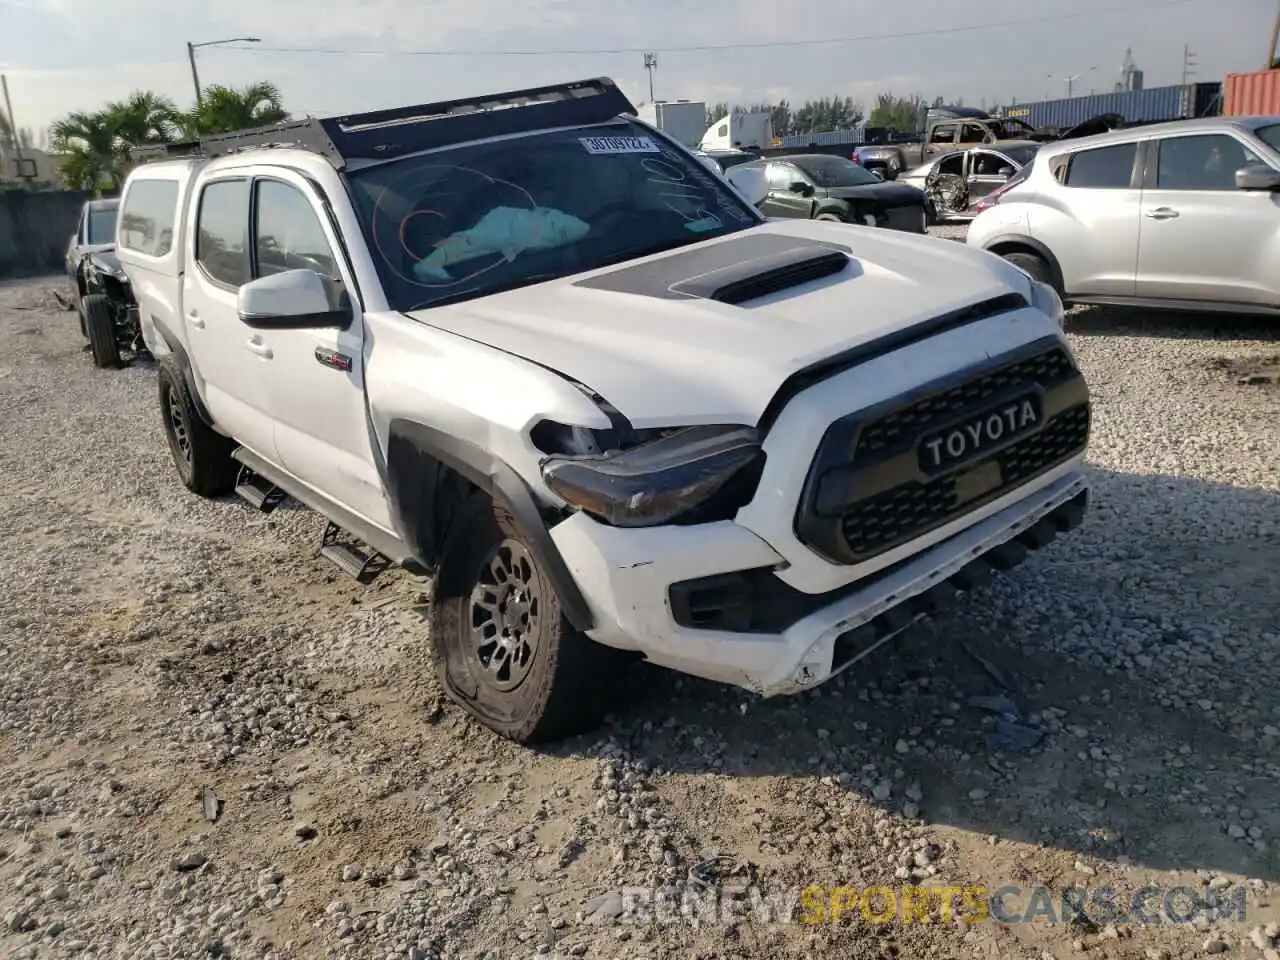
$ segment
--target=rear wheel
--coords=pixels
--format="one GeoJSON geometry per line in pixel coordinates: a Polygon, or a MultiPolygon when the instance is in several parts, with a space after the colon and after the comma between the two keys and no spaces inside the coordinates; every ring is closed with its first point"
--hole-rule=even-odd
{"type": "Polygon", "coordinates": [[[431,607],[430,633],[436,672],[449,697],[491,730],[518,743],[551,742],[596,728],[606,712],[624,659],[618,652],[598,644],[573,627],[563,615],[555,589],[510,513],[478,493],[463,506],[447,537],[436,578],[431,607]]]}
{"type": "Polygon", "coordinates": [[[215,431],[202,420],[188,389],[183,371],[173,355],[168,355],[160,364],[157,376],[163,424],[173,460],[183,484],[194,493],[211,498],[229,494],[234,488],[239,467],[231,456],[235,442],[215,431]]]}
{"type": "Polygon", "coordinates": [[[100,294],[89,294],[82,299],[82,324],[90,344],[94,363],[97,368],[119,368],[122,364],[113,315],[106,297],[100,294]]]}

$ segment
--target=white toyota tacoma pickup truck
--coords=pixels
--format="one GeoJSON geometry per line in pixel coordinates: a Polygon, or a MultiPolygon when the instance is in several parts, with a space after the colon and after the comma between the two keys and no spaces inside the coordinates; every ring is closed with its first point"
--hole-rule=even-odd
{"type": "Polygon", "coordinates": [[[395,562],[435,578],[429,640],[447,694],[491,728],[522,743],[589,730],[606,711],[618,667],[636,658],[771,696],[819,685],[995,569],[1006,569],[1081,521],[1087,502],[1088,390],[1062,332],[1062,306],[1054,291],[996,256],[957,244],[870,227],[764,219],[743,194],[678,144],[641,122],[613,82],[602,79],[384,112],[294,122],[171,148],[133,170],[122,192],[117,254],[133,285],[148,346],[158,358],[161,413],[177,469],[187,488],[208,498],[237,493],[263,511],[290,495],[330,520],[319,551],[358,578],[395,562]]]}

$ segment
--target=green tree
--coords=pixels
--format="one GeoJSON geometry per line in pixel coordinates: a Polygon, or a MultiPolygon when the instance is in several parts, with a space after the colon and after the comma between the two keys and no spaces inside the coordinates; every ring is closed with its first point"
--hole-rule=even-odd
{"type": "Polygon", "coordinates": [[[816,133],[837,130],[846,130],[855,127],[863,118],[863,109],[852,98],[836,96],[807,101],[795,112],[794,125],[794,133],[816,133]]]}
{"type": "Polygon", "coordinates": [[[55,153],[62,154],[61,173],[66,184],[73,189],[92,189],[99,193],[103,187],[118,187],[120,182],[118,163],[119,157],[115,118],[104,110],[92,112],[74,112],[51,126],[51,145],[55,153]]]}
{"type": "Polygon", "coordinates": [[[200,100],[191,111],[176,118],[183,135],[192,138],[214,134],[231,132],[276,123],[289,119],[289,113],[284,109],[278,87],[265,81],[237,89],[215,84],[203,90],[200,100]]]}

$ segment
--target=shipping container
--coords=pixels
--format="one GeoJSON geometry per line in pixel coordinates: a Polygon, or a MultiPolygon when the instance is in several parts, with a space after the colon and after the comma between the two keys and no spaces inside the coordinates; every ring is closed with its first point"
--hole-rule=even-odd
{"type": "Polygon", "coordinates": [[[1063,130],[1104,114],[1118,114],[1131,123],[1145,123],[1216,114],[1221,84],[1214,82],[1171,86],[1012,105],[1003,109],[1002,116],[1019,119],[1036,127],[1053,127],[1063,130]]]}
{"type": "Polygon", "coordinates": [[[1230,116],[1280,116],[1280,68],[1246,74],[1227,74],[1223,94],[1223,114],[1230,116]]]}

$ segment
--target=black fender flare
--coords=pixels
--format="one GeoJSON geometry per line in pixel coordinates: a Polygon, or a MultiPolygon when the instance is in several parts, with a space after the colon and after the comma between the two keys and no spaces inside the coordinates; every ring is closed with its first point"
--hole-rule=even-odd
{"type": "Polygon", "coordinates": [[[182,371],[185,382],[198,416],[210,429],[216,429],[216,424],[204,403],[196,384],[193,368],[186,350],[176,336],[169,331],[160,320],[152,316],[152,321],[157,333],[165,342],[182,371]]]}
{"type": "Polygon", "coordinates": [[[415,421],[397,418],[389,423],[385,479],[389,498],[400,536],[417,558],[430,568],[442,545],[442,530],[437,530],[431,493],[438,488],[441,466],[452,470],[509,510],[528,539],[527,545],[557,592],[564,615],[575,628],[585,632],[595,625],[587,602],[549,533],[546,519],[526,481],[510,466],[483,448],[437,429],[415,421]]]}
{"type": "Polygon", "coordinates": [[[1001,234],[989,239],[983,246],[983,250],[1000,255],[998,247],[1022,247],[1032,251],[1043,258],[1049,267],[1054,287],[1061,296],[1065,294],[1062,270],[1058,259],[1046,245],[1036,239],[1020,234],[1001,234]]]}

